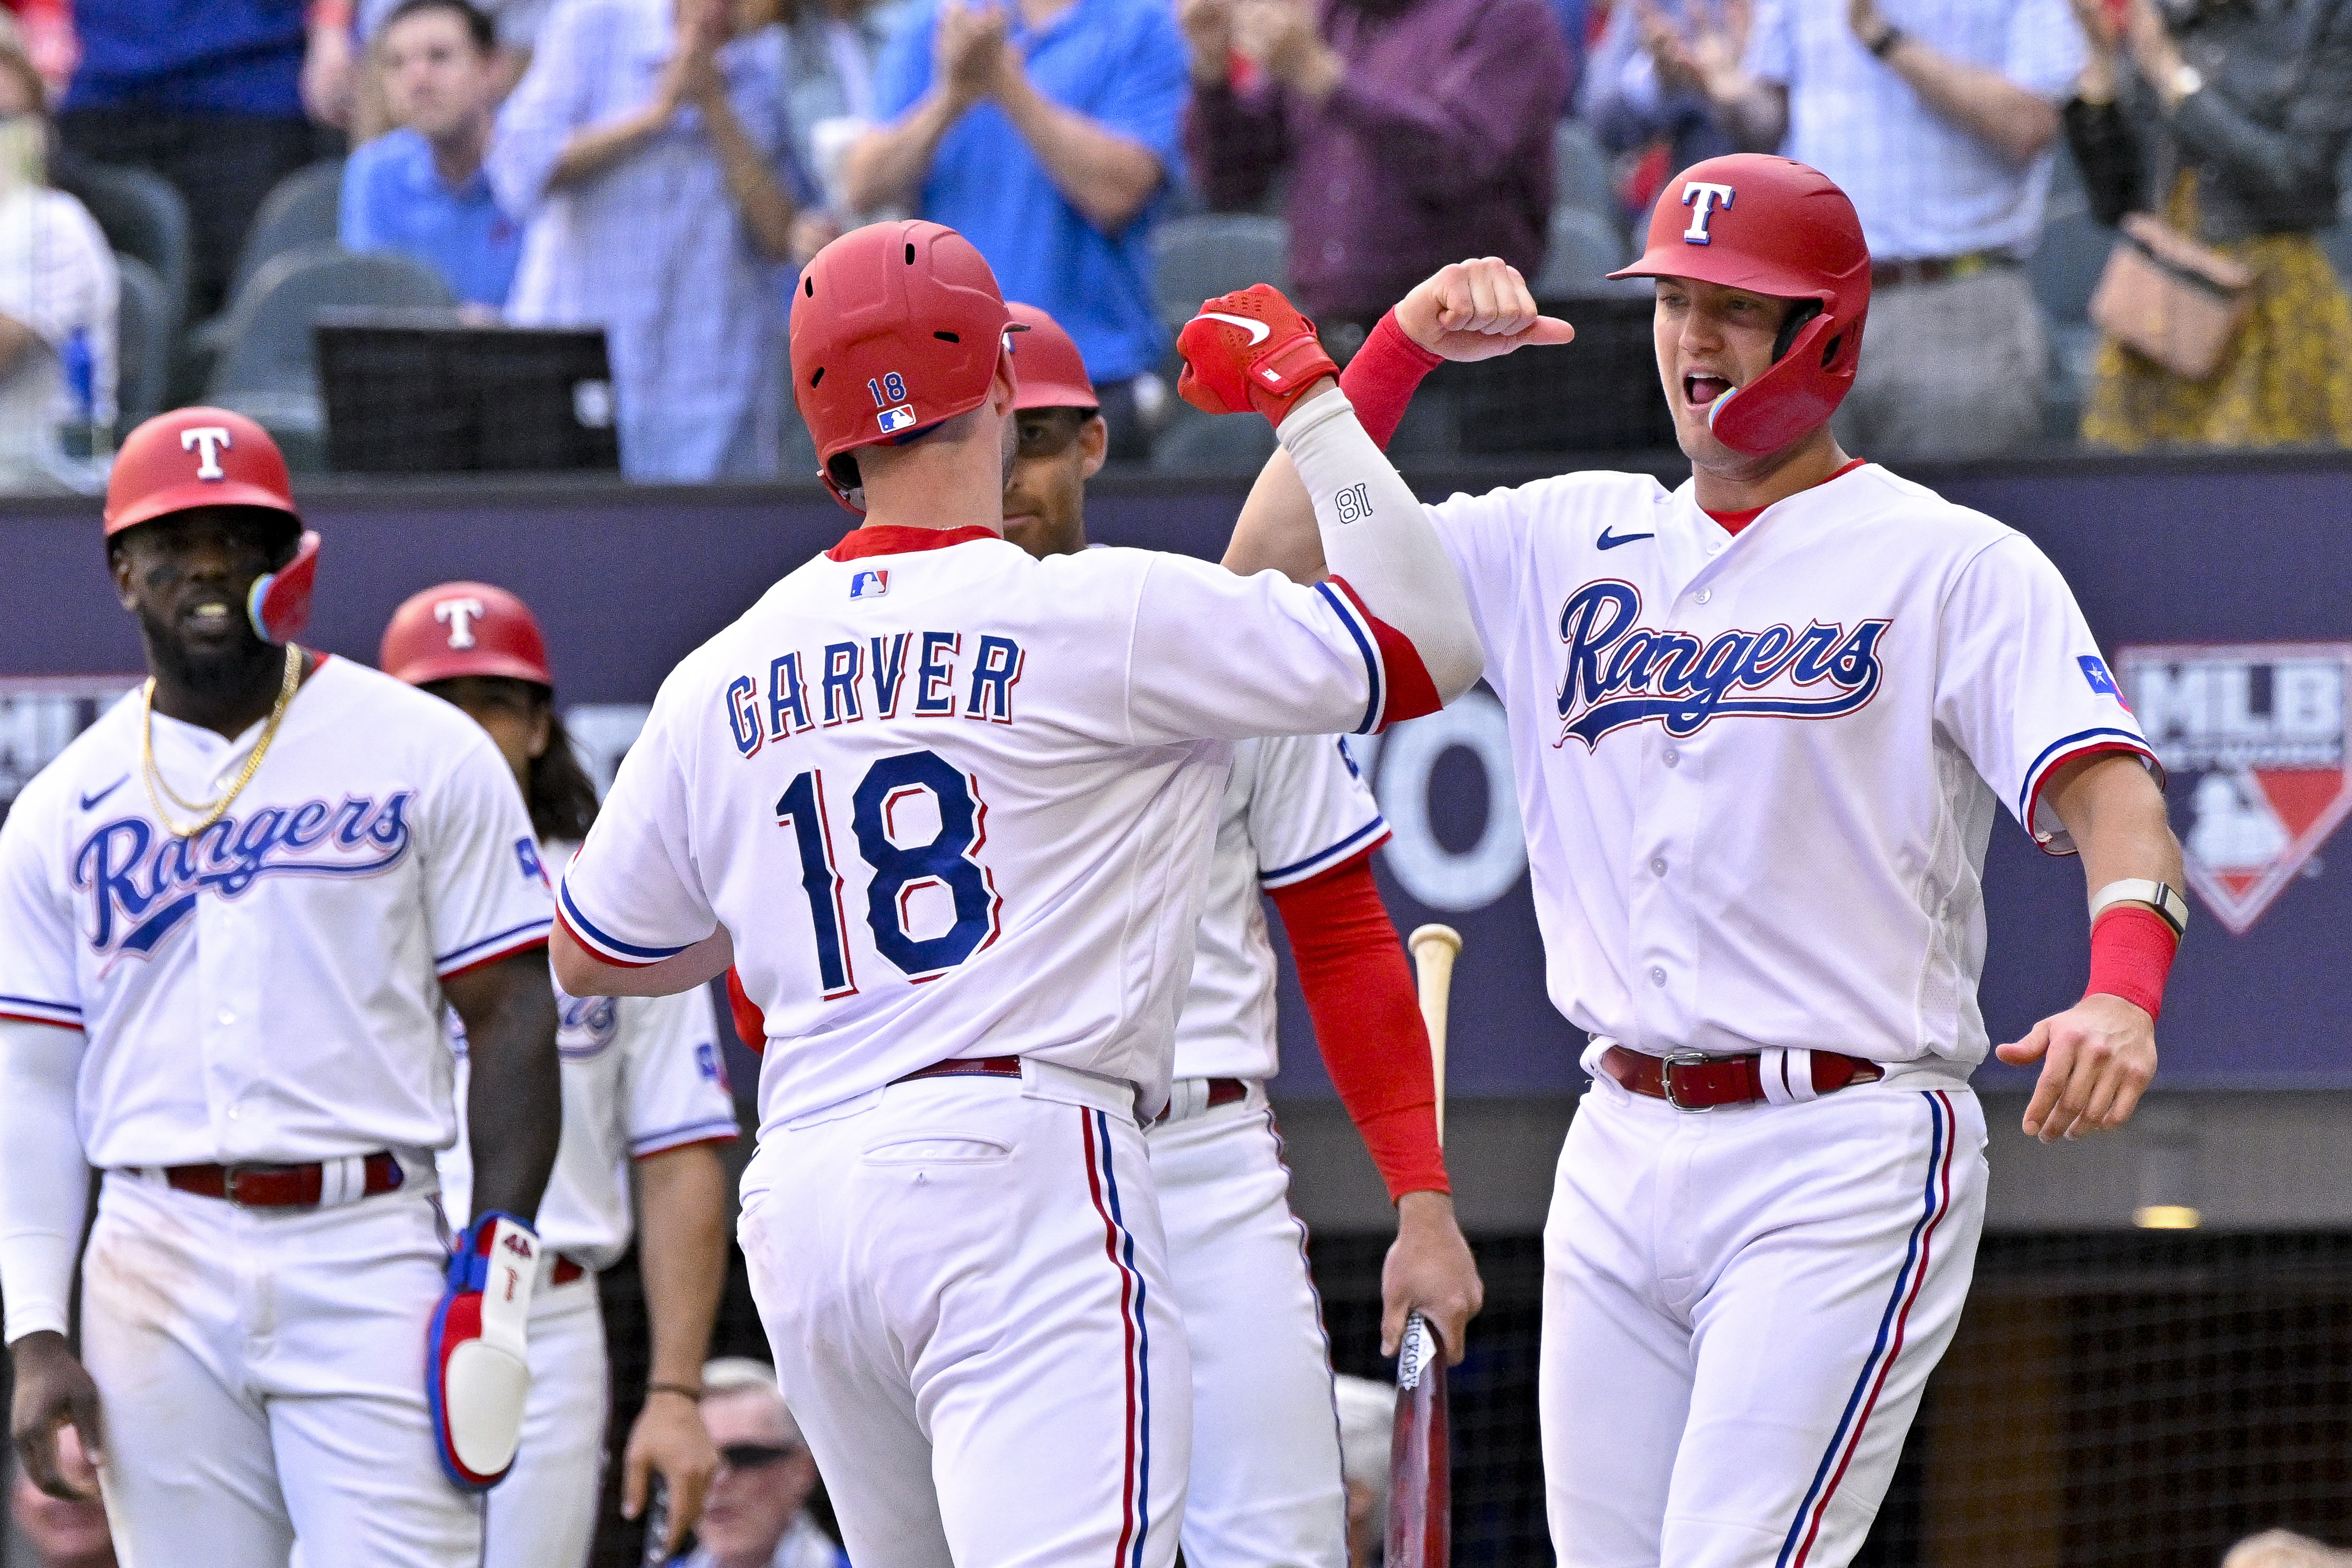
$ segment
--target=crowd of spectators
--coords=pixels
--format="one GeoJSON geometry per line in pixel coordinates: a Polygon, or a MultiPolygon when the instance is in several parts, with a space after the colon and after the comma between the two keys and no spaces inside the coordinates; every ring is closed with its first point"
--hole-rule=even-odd
{"type": "Polygon", "coordinates": [[[1006,286],[1068,327],[1101,393],[1113,460],[1143,461],[1171,418],[1170,308],[1160,260],[1169,224],[1248,214],[1286,235],[1286,282],[1343,359],[1390,302],[1445,260],[1499,254],[1564,298],[1598,288],[1600,265],[1560,246],[1564,208],[1623,248],[1672,172],[1723,151],[1778,151],[1822,168],[1853,196],[1874,258],[1868,352],[1838,423],[1847,447],[1888,461],[1991,457],[2063,440],[2113,449],[2342,444],[2352,438],[2352,308],[2330,256],[2344,253],[2339,171],[2352,130],[2352,0],[0,0],[25,20],[0,27],[0,485],[72,482],[57,432],[112,418],[116,289],[110,249],[73,200],[78,170],[128,166],[158,174],[184,198],[191,255],[183,320],[194,325],[231,305],[241,246],[273,187],[324,156],[344,156],[336,236],[347,250],[398,252],[426,266],[476,320],[603,329],[614,374],[622,467],[638,480],[761,479],[801,467],[783,344],[798,266],[848,226],[898,214],[937,218],[973,238],[1006,286]],[[2088,298],[2116,225],[2223,283],[2224,346],[2185,369],[2088,298]]]}

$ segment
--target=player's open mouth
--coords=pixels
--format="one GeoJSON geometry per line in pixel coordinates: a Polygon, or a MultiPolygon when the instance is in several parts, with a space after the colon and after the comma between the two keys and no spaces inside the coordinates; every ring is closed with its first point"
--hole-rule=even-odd
{"type": "Polygon", "coordinates": [[[1686,403],[1695,408],[1705,408],[1731,390],[1732,384],[1727,379],[1704,372],[1686,373],[1683,379],[1683,388],[1686,403]]]}
{"type": "Polygon", "coordinates": [[[224,601],[207,601],[192,607],[184,617],[190,630],[200,633],[219,632],[226,629],[235,622],[236,610],[224,601]]]}

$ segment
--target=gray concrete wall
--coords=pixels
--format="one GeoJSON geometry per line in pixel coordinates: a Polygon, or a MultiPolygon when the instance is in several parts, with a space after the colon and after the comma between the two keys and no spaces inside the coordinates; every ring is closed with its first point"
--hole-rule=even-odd
{"type": "MultiPolygon", "coordinates": [[[[2021,1134],[2022,1094],[1986,1095],[1991,1168],[1987,1228],[2009,1231],[2127,1229],[2141,1205],[2185,1205],[2198,1209],[2208,1229],[2306,1229],[2352,1228],[2352,1092],[2152,1094],[2128,1126],[2116,1134],[2045,1146],[2021,1134]]],[[[1572,1101],[1549,1098],[1450,1102],[1447,1154],[1464,1227],[1475,1233],[1539,1230],[1560,1144],[1572,1113],[1572,1101]]],[[[1338,1101],[1318,1098],[1276,1102],[1294,1178],[1293,1203],[1311,1228],[1336,1232],[1381,1231],[1394,1223],[1378,1176],[1338,1101]]]]}

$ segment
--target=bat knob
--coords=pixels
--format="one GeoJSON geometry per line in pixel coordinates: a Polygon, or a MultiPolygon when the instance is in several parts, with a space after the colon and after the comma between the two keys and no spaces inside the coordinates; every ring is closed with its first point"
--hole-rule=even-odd
{"type": "Polygon", "coordinates": [[[1457,954],[1464,945],[1462,936],[1454,927],[1441,924],[1433,923],[1421,925],[1412,931],[1408,939],[1408,948],[1417,952],[1425,945],[1440,945],[1457,954]]]}

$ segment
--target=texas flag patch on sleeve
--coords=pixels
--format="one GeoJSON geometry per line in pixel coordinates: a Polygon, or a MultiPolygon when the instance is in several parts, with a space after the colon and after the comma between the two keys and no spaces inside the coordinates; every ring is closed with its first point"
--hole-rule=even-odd
{"type": "Polygon", "coordinates": [[[2083,655],[2078,657],[2078,663],[2089,685],[2094,692],[2122,699],[2120,690],[2112,674],[2100,657],[2096,655],[2083,655]]]}

